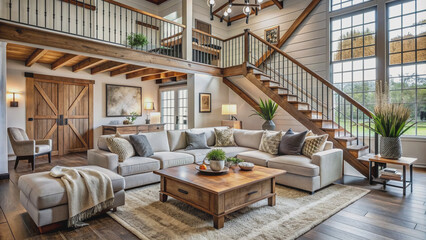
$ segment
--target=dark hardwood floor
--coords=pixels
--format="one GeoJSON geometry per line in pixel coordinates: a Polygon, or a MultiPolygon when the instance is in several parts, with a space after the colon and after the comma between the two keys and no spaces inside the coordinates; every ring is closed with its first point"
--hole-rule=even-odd
{"type": "MultiPolygon", "coordinates": [[[[344,180],[345,184],[370,189],[370,193],[333,216],[299,238],[300,239],[417,239],[426,239],[426,169],[414,169],[414,193],[408,192],[406,197],[402,197],[402,190],[388,187],[386,191],[382,191],[379,185],[369,186],[365,179],[349,176],[345,176],[344,180]]],[[[121,239],[137,239],[136,237],[106,214],[101,215],[88,221],[89,226],[78,229],[62,229],[46,234],[39,234],[38,229],[19,202],[19,191],[17,184],[19,176],[31,173],[31,166],[22,161],[15,172],[13,168],[14,161],[9,163],[10,180],[0,180],[0,239],[121,239]]],[[[53,165],[72,166],[87,165],[86,154],[74,154],[60,157],[53,157],[51,166],[44,157],[36,160],[36,172],[47,171],[51,169],[53,165]]]]}

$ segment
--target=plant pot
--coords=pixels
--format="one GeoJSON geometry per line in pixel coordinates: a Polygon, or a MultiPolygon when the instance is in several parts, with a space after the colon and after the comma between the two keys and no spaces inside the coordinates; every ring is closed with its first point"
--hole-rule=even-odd
{"type": "Polygon", "coordinates": [[[264,121],[266,122],[262,125],[262,129],[265,130],[271,130],[271,131],[275,130],[275,126],[276,127],[274,122],[271,120],[267,120],[269,121],[264,121]]]}
{"type": "Polygon", "coordinates": [[[216,171],[221,171],[225,166],[225,161],[223,160],[210,160],[210,166],[211,170],[216,171]]]}
{"type": "Polygon", "coordinates": [[[396,138],[392,137],[380,137],[380,151],[381,157],[391,159],[397,159],[401,157],[402,155],[402,150],[401,141],[399,137],[396,138]]]}

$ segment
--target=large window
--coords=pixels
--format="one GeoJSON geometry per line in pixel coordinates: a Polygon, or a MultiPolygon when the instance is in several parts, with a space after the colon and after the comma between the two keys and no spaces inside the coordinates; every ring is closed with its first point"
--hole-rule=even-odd
{"type": "Polygon", "coordinates": [[[361,3],[371,1],[369,0],[331,0],[331,10],[333,11],[348,7],[359,4],[361,3]]]}
{"type": "Polygon", "coordinates": [[[388,60],[389,92],[390,101],[394,103],[402,103],[411,109],[412,117],[419,123],[405,134],[410,135],[426,135],[426,0],[413,0],[411,1],[399,1],[388,5],[388,11],[387,15],[388,23],[388,51],[389,55],[388,60]]]}
{"type": "Polygon", "coordinates": [[[371,110],[374,106],[374,98],[376,75],[376,18],[376,14],[375,9],[331,19],[331,40],[332,80],[335,86],[339,87],[343,91],[371,110]]]}
{"type": "Polygon", "coordinates": [[[330,0],[330,54],[331,60],[330,73],[333,84],[372,111],[376,102],[376,84],[380,84],[392,103],[402,103],[411,109],[412,117],[417,123],[406,135],[426,136],[426,0],[402,0],[398,1],[386,0],[378,0],[374,3],[363,0],[354,1],[342,0],[330,0]],[[344,7],[345,11],[334,11],[344,7]],[[376,24],[384,22],[387,24],[376,24]],[[378,38],[380,42],[375,43],[378,38]],[[381,63],[380,67],[375,65],[381,63]]]}

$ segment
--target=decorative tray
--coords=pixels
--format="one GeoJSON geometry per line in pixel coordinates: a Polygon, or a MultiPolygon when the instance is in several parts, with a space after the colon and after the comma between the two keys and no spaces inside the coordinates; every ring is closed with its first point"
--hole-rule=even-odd
{"type": "Polygon", "coordinates": [[[229,170],[229,168],[225,166],[222,170],[218,171],[215,171],[211,170],[210,166],[207,166],[207,169],[204,170],[199,168],[201,167],[197,165],[196,168],[199,172],[206,174],[218,175],[221,174],[227,173],[229,170]]]}

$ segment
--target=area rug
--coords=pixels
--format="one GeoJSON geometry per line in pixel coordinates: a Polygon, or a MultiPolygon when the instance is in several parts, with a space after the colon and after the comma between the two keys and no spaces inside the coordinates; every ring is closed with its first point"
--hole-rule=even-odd
{"type": "Polygon", "coordinates": [[[268,206],[266,199],[235,212],[225,217],[225,227],[218,230],[213,227],[212,216],[170,197],[166,203],[159,202],[159,184],[148,186],[126,191],[126,205],[118,208],[115,213],[109,213],[110,216],[141,239],[250,239],[293,239],[303,234],[345,207],[367,194],[369,190],[343,185],[332,185],[311,195],[305,192],[277,185],[276,190],[277,194],[275,207],[268,206]]]}

